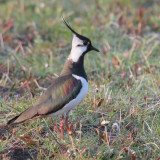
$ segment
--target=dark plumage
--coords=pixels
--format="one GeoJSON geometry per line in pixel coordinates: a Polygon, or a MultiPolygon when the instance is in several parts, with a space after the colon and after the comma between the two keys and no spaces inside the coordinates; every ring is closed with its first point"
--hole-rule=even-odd
{"type": "Polygon", "coordinates": [[[81,81],[76,79],[71,75],[64,75],[66,76],[61,76],[54,80],[50,86],[46,91],[33,106],[30,107],[17,116],[7,122],[7,125],[11,125],[22,123],[31,119],[36,119],[36,118],[49,116],[51,114],[56,112],[62,108],[66,104],[71,100],[75,98],[80,91],[80,90],[82,86],[81,81]]]}

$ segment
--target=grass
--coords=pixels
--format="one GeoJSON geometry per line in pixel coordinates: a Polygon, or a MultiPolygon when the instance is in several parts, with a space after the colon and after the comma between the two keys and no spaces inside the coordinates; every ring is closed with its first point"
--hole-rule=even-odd
{"type": "Polygon", "coordinates": [[[125,0],[107,1],[101,0],[97,2],[88,0],[84,2],[79,1],[37,1],[25,0],[5,1],[0,1],[0,30],[1,34],[0,41],[0,104],[0,124],[3,125],[11,118],[33,104],[43,91],[60,72],[71,47],[72,34],[67,29],[61,20],[61,15],[65,16],[76,31],[90,38],[95,46],[102,51],[100,54],[92,52],[87,54],[85,58],[85,68],[89,78],[89,92],[85,100],[71,113],[69,121],[74,123],[73,130],[77,130],[71,136],[65,135],[65,139],[62,141],[57,129],[61,117],[57,116],[52,118],[40,119],[23,124],[7,130],[0,129],[0,159],[28,159],[106,159],[160,159],[160,96],[160,33],[159,2],[154,1],[152,2],[145,0],[132,2],[131,0],[125,0]],[[115,127],[114,123],[118,124],[119,128],[115,127]],[[100,124],[105,121],[105,125],[100,124]]]}

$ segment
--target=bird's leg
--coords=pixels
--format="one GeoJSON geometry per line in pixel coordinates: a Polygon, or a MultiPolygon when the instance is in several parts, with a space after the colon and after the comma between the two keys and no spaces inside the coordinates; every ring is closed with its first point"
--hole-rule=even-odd
{"type": "Polygon", "coordinates": [[[66,115],[65,123],[68,134],[69,136],[71,133],[71,131],[68,124],[68,115],[66,115]]]}
{"type": "Polygon", "coordinates": [[[61,139],[65,140],[64,139],[63,126],[63,124],[64,116],[62,114],[62,118],[60,122],[61,135],[61,139]]]}

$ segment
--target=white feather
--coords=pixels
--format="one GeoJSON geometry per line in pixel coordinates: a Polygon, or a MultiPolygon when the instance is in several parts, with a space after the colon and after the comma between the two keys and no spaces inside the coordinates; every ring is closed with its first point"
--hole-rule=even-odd
{"type": "Polygon", "coordinates": [[[83,45],[83,41],[79,39],[76,35],[73,35],[72,46],[71,52],[69,58],[70,59],[74,62],[77,62],[81,56],[87,49],[87,47],[85,46],[76,46],[79,45],[83,45]]]}
{"type": "Polygon", "coordinates": [[[72,100],[61,109],[56,112],[50,115],[57,115],[64,114],[68,114],[69,111],[75,107],[80,104],[80,103],[85,97],[88,91],[88,82],[82,77],[72,74],[73,77],[79,80],[81,80],[82,86],[81,90],[80,91],[76,98],[72,100]]]}

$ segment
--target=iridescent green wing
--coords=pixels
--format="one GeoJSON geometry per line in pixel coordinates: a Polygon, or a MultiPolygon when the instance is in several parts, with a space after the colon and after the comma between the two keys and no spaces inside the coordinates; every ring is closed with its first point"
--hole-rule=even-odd
{"type": "Polygon", "coordinates": [[[54,80],[52,84],[40,98],[35,105],[32,106],[27,109],[21,113],[17,116],[13,118],[7,122],[7,125],[12,125],[22,123],[31,119],[42,117],[46,116],[59,110],[65,106],[65,104],[69,103],[71,100],[76,98],[82,87],[81,81],[76,79],[71,75],[66,75],[68,76],[63,76],[59,77],[55,80],[54,80]]]}
{"type": "Polygon", "coordinates": [[[81,81],[76,79],[71,75],[67,75],[67,76],[58,77],[47,90],[40,98],[40,100],[36,103],[35,107],[38,111],[38,114],[41,115],[47,115],[55,112],[59,110],[65,106],[65,104],[69,103],[71,100],[75,99],[78,94],[80,91],[82,87],[81,81]]]}

